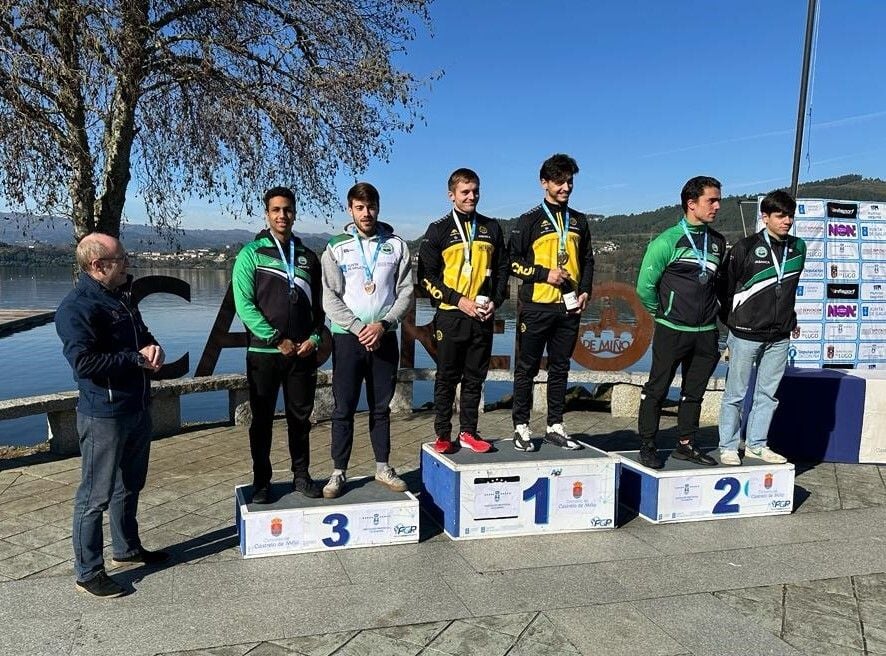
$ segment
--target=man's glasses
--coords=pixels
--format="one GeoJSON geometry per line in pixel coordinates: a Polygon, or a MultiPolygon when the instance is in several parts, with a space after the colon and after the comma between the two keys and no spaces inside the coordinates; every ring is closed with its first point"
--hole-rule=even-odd
{"type": "Polygon", "coordinates": [[[129,262],[129,257],[127,253],[125,253],[120,256],[98,258],[102,261],[119,262],[129,262]]]}

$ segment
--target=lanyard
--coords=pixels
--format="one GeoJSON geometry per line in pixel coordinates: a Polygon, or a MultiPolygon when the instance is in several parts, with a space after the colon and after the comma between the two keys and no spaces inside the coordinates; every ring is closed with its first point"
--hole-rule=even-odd
{"type": "Polygon", "coordinates": [[[382,241],[376,232],[376,247],[372,257],[371,266],[368,261],[364,250],[363,241],[357,228],[355,226],[353,234],[358,244],[358,248],[364,271],[364,277],[367,282],[372,282],[374,270],[375,269],[382,245],[382,241]]]}
{"type": "Polygon", "coordinates": [[[477,223],[476,212],[473,213],[471,232],[466,235],[459,219],[454,209],[453,208],[452,215],[460,238],[463,244],[464,260],[470,265],[472,254],[472,245],[477,233],[477,223]]]}
{"type": "Polygon", "coordinates": [[[559,251],[564,252],[566,251],[567,236],[568,232],[569,217],[568,208],[563,212],[565,219],[561,217],[561,221],[556,221],[545,201],[542,201],[541,205],[547,215],[559,238],[559,251]]]}
{"type": "Polygon", "coordinates": [[[294,239],[290,238],[289,243],[289,252],[290,256],[288,262],[285,256],[282,246],[279,240],[272,234],[271,236],[274,241],[280,255],[281,259],[285,266],[287,276],[289,283],[290,291],[294,290],[295,286],[295,279],[294,266],[295,262],[294,251],[294,239]]]}
{"type": "Polygon", "coordinates": [[[777,280],[777,285],[781,285],[784,274],[788,251],[787,240],[783,244],[782,263],[779,265],[773,249],[768,232],[764,227],[763,234],[764,238],[769,248],[773,266],[776,272],[777,280]]]}
{"type": "Polygon", "coordinates": [[[682,218],[680,224],[684,233],[688,240],[695,256],[699,264],[701,272],[700,275],[706,273],[706,260],[708,245],[708,230],[704,229],[704,235],[703,250],[699,251],[690,233],[686,219],[682,218]]]}

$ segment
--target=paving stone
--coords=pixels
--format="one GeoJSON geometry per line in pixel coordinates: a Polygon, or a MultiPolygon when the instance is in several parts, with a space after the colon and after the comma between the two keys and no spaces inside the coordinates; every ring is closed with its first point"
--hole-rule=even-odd
{"type": "Polygon", "coordinates": [[[886,630],[881,626],[869,626],[865,625],[865,642],[869,653],[886,654],[886,630]]]}
{"type": "Polygon", "coordinates": [[[450,622],[430,622],[417,624],[399,626],[383,627],[371,630],[371,631],[392,639],[409,643],[423,647],[429,644],[450,622]]]}
{"type": "Polygon", "coordinates": [[[369,631],[365,631],[360,633],[341,647],[335,652],[336,656],[415,656],[422,651],[422,647],[408,642],[400,641],[369,631]]]}
{"type": "Polygon", "coordinates": [[[218,520],[213,518],[208,518],[200,515],[192,514],[187,514],[162,526],[165,528],[190,537],[199,537],[211,529],[215,528],[218,524],[218,520]]]}
{"type": "Polygon", "coordinates": [[[523,633],[538,614],[534,612],[522,613],[464,618],[462,621],[479,627],[504,633],[516,637],[523,633]]]}
{"type": "Polygon", "coordinates": [[[44,525],[7,537],[7,541],[27,547],[36,548],[45,546],[71,536],[71,528],[65,529],[51,525],[44,525]]]}
{"type": "Polygon", "coordinates": [[[840,595],[851,598],[855,597],[852,581],[849,577],[837,577],[839,578],[816,579],[805,581],[797,581],[792,583],[789,587],[791,591],[796,588],[805,588],[823,594],[833,594],[840,595]]]}
{"type": "Polygon", "coordinates": [[[605,653],[614,656],[673,656],[686,653],[687,650],[631,604],[627,602],[556,610],[555,613],[544,613],[553,625],[558,628],[574,647],[584,654],[601,654],[601,647],[605,645],[605,653]]]}
{"type": "Polygon", "coordinates": [[[0,520],[0,539],[5,539],[9,537],[40,526],[41,522],[37,519],[18,515],[8,519],[0,520]]]}
{"type": "Polygon", "coordinates": [[[272,642],[262,642],[249,651],[249,656],[291,656],[292,652],[272,642]]]}
{"type": "Polygon", "coordinates": [[[341,550],[336,552],[346,572],[353,582],[357,583],[369,581],[394,581],[426,572],[435,571],[451,573],[472,573],[472,569],[450,541],[429,544],[425,543],[396,545],[365,549],[341,550]]]}
{"type": "Polygon", "coordinates": [[[878,601],[859,599],[858,604],[859,617],[864,624],[866,630],[870,627],[877,627],[882,629],[886,629],[886,600],[878,601]]]}
{"type": "Polygon", "coordinates": [[[555,652],[566,653],[578,652],[575,647],[561,632],[559,628],[553,624],[546,613],[539,613],[520,637],[518,643],[524,641],[529,641],[537,645],[542,644],[548,647],[555,652]]]}
{"type": "Polygon", "coordinates": [[[789,641],[793,636],[841,646],[859,650],[863,649],[861,626],[857,618],[852,618],[841,615],[823,613],[807,609],[801,609],[786,607],[784,623],[784,639],[789,641]]]}
{"type": "Polygon", "coordinates": [[[854,620],[858,619],[858,611],[855,599],[843,594],[828,592],[820,589],[791,585],[787,585],[784,606],[804,612],[808,610],[820,612],[824,614],[837,614],[854,620]]]}
{"type": "Polygon", "coordinates": [[[0,560],[2,560],[15,556],[28,550],[27,547],[4,540],[0,540],[0,560]]]}
{"type": "Polygon", "coordinates": [[[729,592],[717,592],[714,596],[735,610],[738,617],[743,617],[760,627],[776,635],[780,635],[782,628],[783,605],[779,602],[756,602],[729,592]]]}
{"type": "Polygon", "coordinates": [[[455,656],[504,656],[515,643],[515,637],[499,632],[457,620],[453,622],[427,646],[432,649],[455,656]]]}
{"type": "Polygon", "coordinates": [[[865,651],[840,645],[831,644],[807,638],[797,634],[793,634],[783,637],[784,641],[797,649],[806,656],[858,656],[865,651]]]}
{"type": "Polygon", "coordinates": [[[347,631],[343,632],[328,633],[276,640],[272,642],[302,656],[328,656],[356,635],[358,631],[347,631]]]}
{"type": "Polygon", "coordinates": [[[30,550],[0,561],[0,574],[13,579],[20,579],[53,566],[65,559],[38,551],[30,550]]]}
{"type": "Polygon", "coordinates": [[[56,656],[69,653],[80,623],[78,613],[72,616],[60,617],[21,618],[12,623],[4,623],[0,645],[0,656],[56,656]]]}

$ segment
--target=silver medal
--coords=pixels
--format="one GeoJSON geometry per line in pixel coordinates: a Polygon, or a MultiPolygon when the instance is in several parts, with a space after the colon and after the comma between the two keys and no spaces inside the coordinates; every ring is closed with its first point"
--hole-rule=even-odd
{"type": "Polygon", "coordinates": [[[703,271],[699,273],[698,278],[700,283],[705,285],[708,281],[709,277],[709,273],[707,271],[703,271]]]}
{"type": "Polygon", "coordinates": [[[561,266],[565,265],[569,261],[569,257],[568,253],[564,250],[560,250],[557,254],[557,264],[561,266]]]}
{"type": "Polygon", "coordinates": [[[370,295],[374,293],[376,289],[376,285],[373,280],[369,280],[364,283],[363,288],[365,293],[370,295]]]}

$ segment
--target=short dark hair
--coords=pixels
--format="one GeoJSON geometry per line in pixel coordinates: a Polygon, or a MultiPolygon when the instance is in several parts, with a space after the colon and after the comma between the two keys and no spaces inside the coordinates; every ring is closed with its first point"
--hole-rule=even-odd
{"type": "Polygon", "coordinates": [[[368,204],[380,205],[380,196],[378,191],[372,184],[365,182],[359,182],[352,186],[348,192],[347,199],[349,208],[354,200],[362,201],[368,204]]]}
{"type": "Polygon", "coordinates": [[[294,207],[295,203],[295,198],[294,194],[290,188],[281,186],[275,186],[266,191],[263,197],[264,205],[266,210],[268,209],[270,200],[275,197],[283,197],[289,199],[292,203],[294,207]]]}
{"type": "Polygon", "coordinates": [[[688,201],[697,199],[704,194],[704,190],[709,187],[713,187],[719,190],[721,189],[721,183],[715,178],[708,176],[696,176],[686,182],[681,192],[681,203],[684,214],[688,209],[688,201]]]}
{"type": "Polygon", "coordinates": [[[558,183],[563,182],[580,171],[575,159],[565,154],[555,154],[544,161],[540,169],[540,179],[558,183]]]}
{"type": "Polygon", "coordinates": [[[765,196],[761,202],[761,213],[769,215],[776,213],[791,217],[795,216],[796,206],[796,202],[790,194],[782,190],[776,190],[765,196]]]}
{"type": "Polygon", "coordinates": [[[448,187],[449,191],[454,191],[456,186],[460,182],[466,183],[475,182],[479,187],[480,181],[478,174],[469,168],[457,168],[450,176],[448,182],[448,187]]]}

